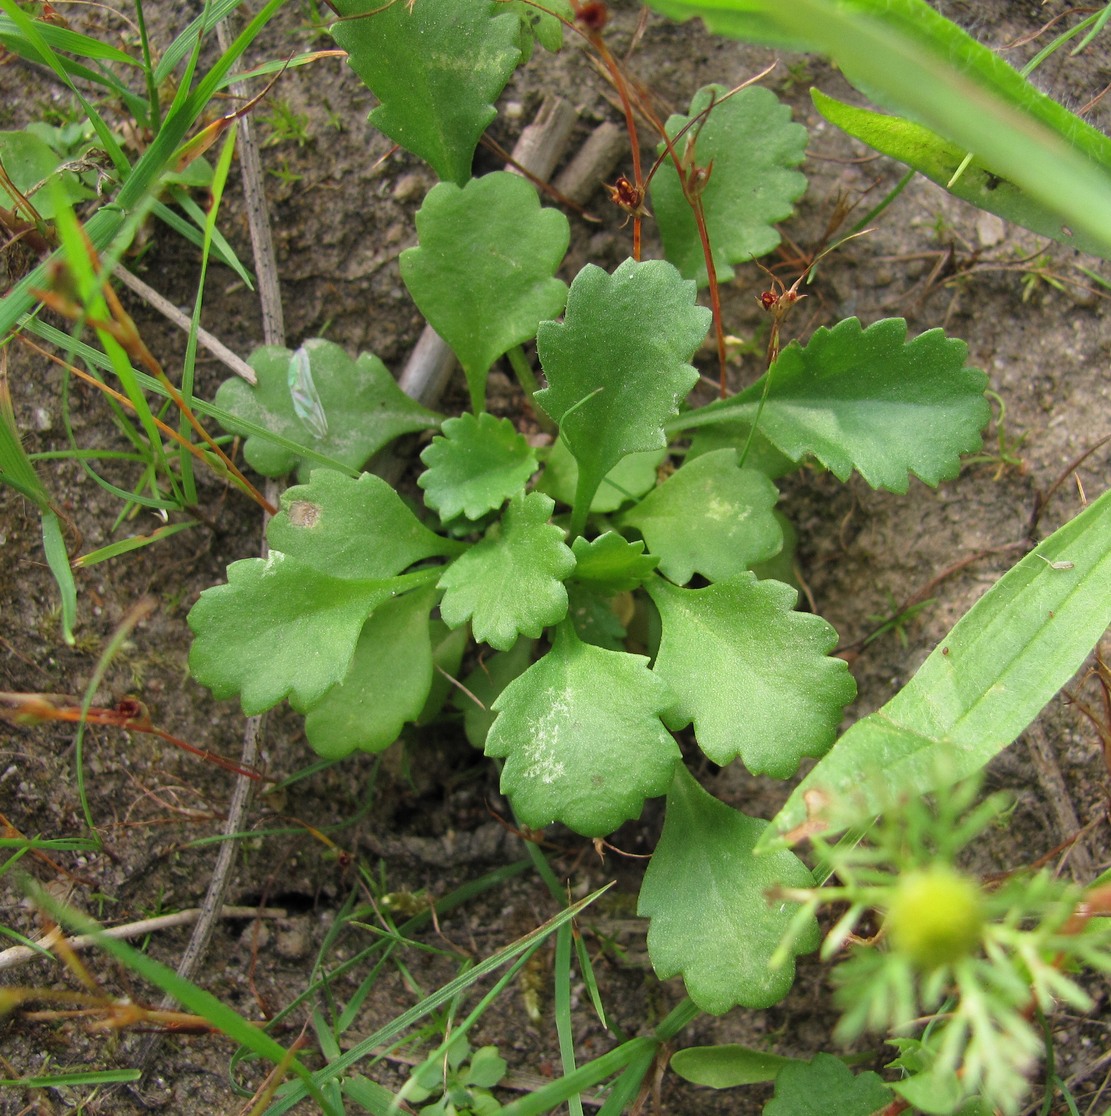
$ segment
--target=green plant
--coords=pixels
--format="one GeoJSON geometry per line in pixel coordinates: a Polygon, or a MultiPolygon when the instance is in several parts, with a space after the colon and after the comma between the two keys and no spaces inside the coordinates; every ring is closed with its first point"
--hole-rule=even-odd
{"type": "Polygon", "coordinates": [[[261,118],[271,133],[263,146],[275,146],[285,143],[293,143],[302,148],[310,139],[308,114],[296,112],[288,102],[278,98],[273,98],[261,118]]]}
{"type": "Polygon", "coordinates": [[[420,1106],[419,1111],[429,1116],[488,1116],[502,1111],[502,1107],[489,1091],[505,1076],[507,1065],[494,1046],[486,1046],[473,1051],[466,1039],[461,1037],[449,1043],[440,1064],[425,1062],[414,1074],[402,1096],[420,1106]],[[423,1103],[438,1094],[442,1094],[439,1099],[430,1104],[423,1103]]]}
{"type": "MultiPolygon", "coordinates": [[[[912,473],[931,485],[953,475],[989,418],[983,373],[967,367],[965,346],[936,329],[911,340],[897,318],[864,327],[852,318],[780,349],[779,328],[801,293],[782,284],[762,297],[773,322],[766,375],[736,395],[698,407],[686,401],[698,375],[689,362],[713,321],[694,296],[703,284],[716,308],[716,281],[779,242],[775,227],[804,189],[797,170],[806,137],[768,91],[707,86],[694,97],[688,114],[659,123],[659,163],[612,189],[634,223],[634,256],[609,274],[588,263],[567,288],[554,276],[568,244],[567,222],[518,177],[498,172],[470,179],[472,153],[529,30],[514,10],[429,1],[366,7],[334,30],[355,69],[380,100],[371,121],[427,161],[441,178],[416,216],[419,246],[402,253],[401,273],[417,305],[461,360],[473,411],[444,421],[417,412],[383,379],[387,400],[364,408],[354,364],[325,342],[255,354],[258,390],[230,380],[216,397],[220,408],[343,462],[349,473],[312,469],[312,458],[248,438],[246,460],[274,476],[296,467],[302,483],[288,490],[268,530],[270,557],[231,565],[228,584],[206,591],[190,613],[192,673],[219,697],[238,696],[245,713],[260,713],[284,698],[305,715],[308,740],[323,757],[381,749],[444,701],[433,689],[436,668],[454,674],[462,651],[443,640],[445,626],[491,648],[462,684],[469,739],[502,763],[501,784],[521,824],[538,829],[556,821],[596,839],[639,815],[647,798],[667,795],[666,822],[640,893],[652,962],[661,978],[681,973],[693,1002],[707,1012],[769,1005],[783,996],[793,977],[790,954],[815,948],[818,929],[808,906],[785,954],[779,944],[794,907],[765,903],[767,889],[802,895],[811,873],[789,850],[766,851],[793,813],[798,791],[772,829],[712,798],[689,771],[672,734],[689,726],[706,758],[789,779],[803,757],[826,753],[854,687],[824,620],[794,611],[795,590],[752,572],[783,549],[774,480],[811,459],[845,480],[854,469],[872,486],[903,493],[912,473]],[[424,509],[414,510],[374,474],[350,475],[397,432],[389,424],[401,409],[412,423],[440,428],[421,456],[424,509]],[[487,372],[506,353],[533,405],[558,428],[558,440],[541,449],[485,410],[487,372]],[[638,232],[648,189],[669,260],[640,261],[638,232]],[[448,58],[466,40],[474,81],[461,88],[448,58]],[[546,384],[540,391],[521,345],[533,339],[546,384]],[[349,448],[339,428],[355,426],[370,445],[349,448]]],[[[934,42],[956,47],[966,66],[997,80],[982,53],[944,21],[913,30],[909,0],[874,33],[903,40],[937,81],[934,42]]],[[[859,775],[883,754],[882,725],[856,749],[846,736],[817,772],[859,775]]],[[[1015,735],[1053,691],[1045,684],[1007,710],[1013,729],[977,738],[976,764],[1015,735]]],[[[1027,179],[1005,214],[1041,229],[1049,220],[1042,182],[1027,179]]],[[[1101,627],[1066,627],[1055,657],[1075,667],[1101,627]]],[[[1062,132],[1065,123],[1030,92],[998,81],[1010,102],[1062,132]]],[[[1063,592],[1050,559],[1023,563],[1032,596],[1063,592]]],[[[1077,588],[1090,601],[1107,575],[1093,552],[1077,588]]],[[[861,117],[814,93],[823,113],[859,134],[861,117]]],[[[583,19],[574,26],[620,79],[598,29],[583,19]]],[[[1088,214],[1076,243],[1104,247],[1105,228],[1088,214]]],[[[927,774],[910,764],[898,770],[906,788],[930,786],[927,774]]],[[[997,622],[1021,643],[1027,621],[1010,613],[997,622]]],[[[919,98],[884,66],[880,88],[919,98]]],[[[954,669],[978,657],[952,636],[954,669]]],[[[933,700],[926,678],[900,696],[933,700]]],[[[1091,509],[1096,537],[1105,524],[1106,499],[1091,509]]],[[[854,41],[840,59],[860,60],[854,41]]]]}
{"type": "MultiPolygon", "coordinates": [[[[891,1089],[928,1114],[956,1111],[971,1098],[981,1096],[991,1109],[1017,1112],[1027,1092],[1026,1076],[1045,1044],[1034,1019],[1060,1001],[1079,1011],[1091,1010],[1092,999],[1069,974],[1082,966],[1104,971],[1111,967],[1111,932],[1103,915],[1111,898],[1107,885],[1087,891],[1054,877],[1048,870],[1015,872],[991,889],[953,864],[1011,804],[1004,795],[994,795],[977,803],[980,780],[946,788],[946,756],[938,755],[936,783],[944,789],[933,801],[904,796],[892,799],[865,838],[834,843],[816,833],[815,852],[824,869],[837,881],[790,897],[804,900],[803,910],[835,906],[840,912],[821,949],[827,961],[841,954],[865,912],[880,911],[884,917],[881,933],[851,951],[833,970],[837,1001],[844,1011],[836,1036],[847,1041],[868,1030],[900,1036],[888,1040],[900,1053],[891,1065],[904,1071],[891,1089]],[[920,1038],[911,1033],[913,1021],[934,1016],[920,1038]]],[[[861,805],[850,796],[830,811],[837,827],[858,823],[861,805]]]]}
{"type": "MultiPolygon", "coordinates": [[[[854,686],[823,619],[794,611],[795,590],[758,572],[787,553],[775,481],[807,463],[894,492],[951,478],[989,420],[985,375],[966,365],[966,347],[937,329],[908,340],[903,321],[842,322],[781,346],[781,333],[804,279],[766,291],[769,367],[753,385],[711,404],[693,400],[695,351],[713,326],[725,393],[725,337],[716,284],[780,242],[775,227],[802,194],[805,133],[766,89],[705,86],[683,115],[657,121],[608,50],[594,4],[549,11],[527,3],[344,3],[334,34],[380,102],[371,117],[384,133],[427,161],[440,178],[416,216],[420,244],[402,255],[402,276],[419,308],[460,357],[472,410],[446,419],[407,399],[379,360],[318,339],[254,354],[258,388],[230,380],[206,408],[244,441],[244,459],[265,476],[298,475],[268,528],[269,558],[239,561],[190,611],[194,677],[254,715],[288,699],[321,757],[383,751],[408,726],[447,710],[448,679],[472,667],[455,702],[469,739],[501,764],[502,785],[521,824],[538,829],[556,820],[598,840],[666,794],[666,822],[639,897],[658,974],[682,976],[691,998],[656,1029],[575,1070],[567,1003],[556,1006],[566,1076],[504,1110],[537,1113],[597,1081],[613,1081],[607,1112],[631,1102],[660,1050],[696,1012],[772,1005],[791,987],[795,955],[818,947],[817,910],[828,898],[894,909],[893,949],[843,970],[847,984],[903,995],[867,1021],[900,1028],[919,1002],[902,994],[910,981],[939,1025],[903,1051],[922,1108],[947,1112],[978,1089],[1009,1112],[1016,1097],[983,1071],[951,1090],[958,1065],[984,1066],[985,1054],[942,1020],[941,995],[956,981],[967,1005],[987,1014],[982,1049],[1007,1030],[1012,1068],[1032,1050],[1012,999],[975,1000],[998,970],[973,954],[1003,941],[1045,985],[1082,1002],[1045,964],[1076,897],[1039,884],[1039,937],[995,930],[1032,910],[1010,892],[1004,906],[953,869],[959,842],[944,843],[921,821],[918,845],[889,838],[904,801],[940,786],[932,752],[955,740],[964,777],[1010,743],[1087,653],[1108,622],[1107,494],[1027,557],[959,624],[899,697],[833,742],[854,686]],[[555,47],[567,25],[584,39],[618,87],[628,119],[643,110],[658,134],[658,163],[645,171],[632,129],[633,173],[611,189],[632,222],[633,256],[610,273],[587,264],[568,286],[555,277],[568,247],[568,222],[517,175],[470,176],[474,152],[500,91],[535,41],[555,47]],[[804,757],[824,756],[770,825],[708,795],[688,768],[674,734],[688,729],[706,759],[788,779],[804,757]],[[541,447],[486,411],[486,377],[503,355],[558,438],[541,447]],[[363,468],[402,434],[436,431],[422,454],[421,505],[363,468]],[[964,932],[943,943],[905,930],[922,887],[961,907],[964,932]],[[815,891],[815,874],[787,845],[814,836],[826,864],[849,876],[879,848],[884,876],[815,891]],[[887,819],[866,846],[829,846],[823,836],[879,815],[887,819]],[[651,204],[669,259],[640,260],[640,227],[651,204]],[[546,386],[540,387],[525,347],[534,343],[546,386]]],[[[952,185],[955,193],[1071,244],[1108,253],[1107,145],[916,0],[659,3],[753,39],[832,52],[850,78],[906,117],[894,120],[814,94],[828,119],[952,185]]],[[[325,1111],[340,1111],[341,1094],[371,1110],[394,1102],[351,1066],[478,978],[468,973],[344,1055],[338,1041],[358,1007],[314,1023],[328,1065],[313,1074],[267,1036],[120,949],[116,954],[300,1081],[280,1088],[270,1112],[287,1111],[310,1093],[325,1111]]],[[[87,359],[145,390],[102,302],[97,251],[116,256],[132,228],[114,209],[87,222],[93,254],[70,231],[65,256],[80,286],[72,318],[94,317],[106,354],[87,359]]],[[[163,114],[154,93],[141,106],[160,125],[157,153],[122,171],[117,209],[130,219],[145,209],[200,109],[224,78],[223,65],[163,114]]],[[[792,1097],[848,1076],[861,1113],[887,1102],[887,1086],[822,1055],[806,1070],[784,1059],[746,1057],[749,1081],[779,1075],[770,1113],[794,1113],[792,1097]]],[[[447,1029],[412,1089],[441,1074],[445,1104],[485,1104],[496,1063],[466,1066],[466,1034],[447,1029]]],[[[45,284],[42,270],[6,298],[0,324],[43,328],[22,315],[45,284]]],[[[556,967],[567,996],[574,906],[556,921],[556,967]]],[[[55,58],[43,32],[11,15],[27,43],[55,58]]],[[[1103,944],[1094,940],[1077,959],[1105,968],[1103,944]]]]}

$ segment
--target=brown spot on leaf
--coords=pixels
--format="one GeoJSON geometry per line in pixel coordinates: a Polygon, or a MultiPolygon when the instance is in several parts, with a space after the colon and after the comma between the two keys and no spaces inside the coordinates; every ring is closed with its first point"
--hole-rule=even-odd
{"type": "Polygon", "coordinates": [[[311,529],[319,523],[321,516],[321,506],[308,501],[293,501],[289,508],[289,520],[293,526],[311,529]]]}

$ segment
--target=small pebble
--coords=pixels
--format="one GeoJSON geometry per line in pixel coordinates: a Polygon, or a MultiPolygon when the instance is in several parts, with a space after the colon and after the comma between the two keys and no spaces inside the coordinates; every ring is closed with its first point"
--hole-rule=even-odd
{"type": "Polygon", "coordinates": [[[976,230],[979,243],[985,248],[994,246],[1002,242],[1006,234],[1005,222],[995,214],[981,212],[977,220],[976,230]]]}
{"type": "Polygon", "coordinates": [[[425,188],[423,177],[419,172],[409,172],[400,177],[394,187],[392,193],[394,199],[402,202],[410,200],[422,194],[425,188]]]}

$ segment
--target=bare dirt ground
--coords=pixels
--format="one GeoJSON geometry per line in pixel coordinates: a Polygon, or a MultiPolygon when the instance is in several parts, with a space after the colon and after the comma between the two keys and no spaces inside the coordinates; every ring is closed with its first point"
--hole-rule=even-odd
{"type": "MultiPolygon", "coordinates": [[[[872,232],[830,256],[788,328],[798,337],[847,315],[907,318],[911,334],[939,325],[964,340],[1006,406],[1006,426],[986,432],[987,454],[1005,437],[1022,463],[975,462],[936,492],[916,482],[904,498],[808,471],[786,483],[781,505],[800,530],[800,567],[818,610],[836,626],[861,690],[853,718],[884,704],[972,602],[1025,551],[1106,487],[1111,456],[1106,445],[1079,459],[1111,431],[1111,313],[1084,267],[1108,277],[1108,269],[964,207],[927,182],[913,182],[872,232]],[[860,644],[906,602],[931,601],[901,632],[860,644]],[[1064,476],[1033,530],[1034,506],[1064,476]]],[[[303,992],[320,945],[365,865],[388,892],[442,894],[524,857],[519,841],[489,816],[488,807],[508,815],[493,770],[452,725],[413,733],[381,760],[363,756],[316,772],[297,717],[278,709],[265,722],[264,764],[277,778],[308,772],[281,796],[256,796],[237,855],[229,902],[285,910],[276,921],[225,920],[210,945],[199,983],[250,1018],[268,1018],[303,992]]],[[[289,344],[322,335],[400,370],[423,325],[398,276],[397,253],[415,241],[412,216],[434,176],[365,123],[373,100],[339,59],[284,75],[273,96],[306,122],[301,137],[275,133],[272,114],[257,111],[276,243],[289,344]]],[[[228,756],[238,755],[244,720],[235,704],[217,702],[188,678],[186,612],[203,589],[222,580],[227,563],[259,552],[258,512],[209,476],[201,489],[207,524],[78,575],[80,623],[76,648],[61,643],[55,589],[44,566],[35,511],[9,488],[0,487],[0,690],[82,694],[110,635],[137,601],[150,594],[158,604],[113,660],[95,698],[106,707],[133,693],[172,734],[228,756]]],[[[160,741],[91,727],[82,772],[103,851],[21,863],[40,882],[93,916],[115,923],[198,905],[208,884],[233,781],[228,774],[160,741]]],[[[977,868],[992,873],[1030,864],[1090,824],[1062,866],[1087,881],[1108,865],[1107,768],[1097,731],[1065,694],[989,770],[989,787],[1011,789],[1018,803],[1010,825],[977,850],[977,868]]],[[[656,982],[644,953],[644,925],[633,917],[639,863],[597,859],[586,841],[555,831],[555,868],[576,896],[614,879],[618,886],[583,922],[608,1011],[626,1034],[644,1033],[683,996],[680,982],[656,982]]],[[[786,57],[766,81],[809,127],[808,192],[771,267],[790,283],[842,197],[866,213],[898,180],[901,170],[833,132],[811,109],[807,87],[852,96],[824,62],[786,57]]],[[[457,973],[460,952],[481,959],[558,910],[539,879],[528,870],[460,906],[417,936],[437,953],[405,952],[410,978],[386,969],[350,1033],[360,1037],[457,973]]],[[[228,1082],[229,1043],[211,1035],[167,1038],[141,1088],[107,1098],[0,1090],[0,1112],[234,1113],[243,1102],[228,1082]]],[[[83,834],[72,727],[0,728],[0,811],[22,834],[55,837],[83,834]]],[[[700,84],[743,82],[772,56],[650,17],[628,63],[667,111],[682,111],[700,84]]],[[[771,1010],[697,1019],[680,1042],[739,1042],[806,1057],[827,1046],[833,1022],[821,963],[805,958],[789,998],[771,1010]]],[[[36,1022],[10,1016],[0,1024],[0,1076],[133,1064],[144,1036],[102,1034],[80,1019],[36,1022]]],[[[561,92],[577,111],[573,148],[602,120],[620,120],[606,85],[572,44],[557,59],[539,54],[508,89],[491,134],[508,150],[547,92],[561,92]]],[[[9,346],[9,382],[28,451],[67,448],[58,369],[17,345],[9,346]]],[[[486,1016],[474,1040],[497,1044],[517,1081],[559,1072],[550,1002],[535,1025],[515,991],[486,1016]]],[[[71,461],[39,468],[81,537],[80,553],[158,525],[148,516],[112,529],[120,505],[71,461]]],[[[1092,981],[1093,1016],[1053,1018],[1060,1076],[1075,1074],[1081,1111],[1107,1111],[1097,1060],[1107,1047],[1107,985],[1092,981]]],[[[228,271],[213,269],[203,324],[243,356],[262,340],[257,300],[228,271]]],[[[130,265],[178,306],[191,307],[197,279],[197,253],[168,230],[152,225],[144,254],[130,265]]],[[[995,47],[1034,31],[1062,6],[999,1],[940,6],[995,47]]],[[[45,75],[12,62],[0,68],[0,128],[16,128],[66,100],[45,75]]],[[[566,279],[588,258],[610,268],[629,253],[629,239],[597,190],[588,204],[602,224],[575,223],[566,279]]],[[[659,1109],[669,1114],[759,1112],[768,1089],[710,1093],[664,1076],[659,1109]]],[[[714,794],[751,814],[770,818],[790,788],[734,768],[701,774],[714,794]]],[[[1042,82],[1072,107],[1082,106],[1108,82],[1105,47],[1086,57],[1050,62],[1042,82]]],[[[118,447],[121,438],[97,393],[72,383],[67,406],[79,446],[118,447]]],[[[728,332],[749,340],[759,331],[763,274],[742,268],[724,296],[728,332]]],[[[313,35],[306,5],[290,5],[256,48],[257,60],[305,48],[313,35]]],[[[180,363],[181,335],[127,295],[147,344],[171,370],[180,363]]],[[[34,937],[40,925],[9,872],[0,879],[0,923],[34,937]]],[[[95,955],[87,962],[104,991],[153,1003],[159,996],[95,955]]],[[[78,987],[58,963],[40,962],[0,974],[0,984],[78,987]]],[[[651,850],[663,814],[657,805],[613,840],[633,853],[651,850]]],[[[612,1045],[581,996],[578,1057],[594,1057],[612,1045]]],[[[189,935],[183,927],[152,935],[144,948],[174,966],[189,935]]],[[[250,254],[242,204],[231,196],[221,225],[244,259],[250,254]]],[[[611,42],[619,55],[632,45],[636,7],[616,3],[611,42]]],[[[197,393],[209,399],[226,371],[202,357],[197,393]]],[[[520,396],[495,372],[499,409],[522,418],[520,396]]],[[[154,35],[180,29],[175,5],[154,12],[154,35]]],[[[386,1061],[370,1074],[396,1088],[407,1067],[386,1061]]],[[[738,385],[760,374],[754,353],[734,363],[738,385]]],[[[290,1043],[308,1015],[301,1006],[277,1037],[290,1043]]],[[[332,993],[342,1001],[364,974],[339,978],[332,993]]],[[[366,943],[346,938],[330,954],[332,964],[366,943]]],[[[1096,692],[1079,676],[1070,690],[1096,706],[1096,692]]],[[[1005,55],[1017,66],[1039,47],[1033,43],[1005,55]]],[[[236,1080],[252,1089],[259,1074],[241,1066],[236,1080]]],[[[120,485],[135,483],[124,469],[104,469],[120,485]]],[[[1107,128],[1106,101],[1090,117],[1107,128]]],[[[499,165],[480,150],[480,170],[499,165]]],[[[875,1067],[892,1056],[877,1046],[875,1067]]]]}

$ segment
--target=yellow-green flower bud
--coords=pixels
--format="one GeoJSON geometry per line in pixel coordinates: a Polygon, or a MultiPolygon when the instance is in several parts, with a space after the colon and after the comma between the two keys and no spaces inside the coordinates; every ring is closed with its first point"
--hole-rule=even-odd
{"type": "Polygon", "coordinates": [[[938,865],[905,873],[896,883],[885,923],[888,937],[893,948],[907,957],[917,969],[926,970],[953,963],[972,952],[979,944],[983,923],[981,890],[974,881],[946,865],[938,865]]]}

